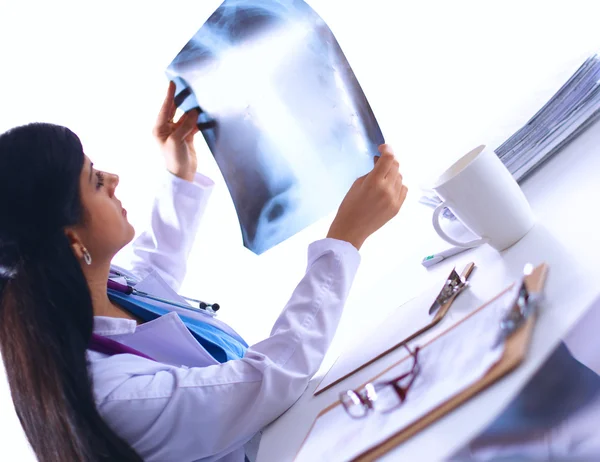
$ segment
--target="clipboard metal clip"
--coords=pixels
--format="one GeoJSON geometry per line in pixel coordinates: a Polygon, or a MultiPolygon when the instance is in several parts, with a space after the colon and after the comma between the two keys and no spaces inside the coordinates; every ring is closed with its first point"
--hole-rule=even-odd
{"type": "Polygon", "coordinates": [[[494,348],[501,344],[524,324],[528,318],[537,313],[542,296],[541,292],[530,292],[527,287],[526,282],[526,278],[531,272],[531,265],[527,264],[525,268],[524,274],[519,283],[519,288],[509,310],[500,321],[500,331],[497,339],[494,345],[494,348]]]}
{"type": "Polygon", "coordinates": [[[429,314],[431,315],[441,307],[465,289],[468,285],[468,281],[462,279],[460,275],[457,273],[455,267],[446,280],[442,289],[429,309],[429,314]]]}

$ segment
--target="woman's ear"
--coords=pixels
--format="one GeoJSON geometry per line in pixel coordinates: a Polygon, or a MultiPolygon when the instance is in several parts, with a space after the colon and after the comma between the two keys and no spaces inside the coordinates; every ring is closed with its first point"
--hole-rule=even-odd
{"type": "Polygon", "coordinates": [[[78,235],[73,229],[65,229],[65,234],[72,248],[73,252],[78,260],[84,260],[85,247],[78,235]]]}

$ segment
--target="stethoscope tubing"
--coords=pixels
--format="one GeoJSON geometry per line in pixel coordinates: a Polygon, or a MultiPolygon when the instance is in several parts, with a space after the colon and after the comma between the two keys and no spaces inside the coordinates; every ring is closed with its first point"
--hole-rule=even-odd
{"type": "MultiPolygon", "coordinates": [[[[202,308],[201,306],[203,302],[190,298],[182,297],[188,300],[198,303],[198,308],[155,296],[138,290],[131,286],[122,284],[118,282],[109,279],[107,282],[107,288],[114,290],[127,295],[134,295],[150,299],[167,304],[198,313],[199,312],[203,312],[211,316],[216,316],[215,310],[212,309],[210,304],[205,304],[206,308],[202,308]]],[[[128,280],[126,276],[119,273],[113,272],[113,274],[128,280]]]]}

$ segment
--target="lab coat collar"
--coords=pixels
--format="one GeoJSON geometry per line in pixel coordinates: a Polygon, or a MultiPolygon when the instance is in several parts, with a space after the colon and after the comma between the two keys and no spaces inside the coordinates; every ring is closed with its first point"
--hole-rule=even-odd
{"type": "Polygon", "coordinates": [[[110,336],[124,334],[130,334],[135,332],[137,325],[137,321],[130,319],[109,317],[103,316],[94,316],[94,320],[93,333],[103,336],[110,336]]]}

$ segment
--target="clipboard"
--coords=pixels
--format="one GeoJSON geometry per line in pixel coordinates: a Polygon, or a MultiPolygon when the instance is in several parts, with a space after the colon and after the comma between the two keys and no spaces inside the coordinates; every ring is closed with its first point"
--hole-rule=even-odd
{"type": "MultiPolygon", "coordinates": [[[[439,324],[448,312],[453,303],[460,294],[455,294],[449,298],[447,302],[441,305],[429,323],[426,324],[403,339],[395,344],[387,348],[372,358],[366,361],[322,387],[322,385],[335,370],[336,365],[344,353],[338,357],[327,373],[322,377],[313,394],[315,396],[320,394],[360,371],[364,369],[417,338],[434,327],[439,324]]],[[[460,276],[463,281],[467,281],[475,268],[475,264],[470,261],[461,272],[460,276]]]]}
{"type": "MultiPolygon", "coordinates": [[[[386,439],[366,449],[351,460],[363,462],[373,461],[389,452],[405,441],[444,416],[480,392],[492,385],[520,365],[526,356],[536,319],[534,312],[506,339],[500,357],[485,374],[466,388],[447,399],[429,412],[416,419],[408,426],[395,433],[386,439]]],[[[532,271],[524,280],[528,291],[542,294],[547,276],[548,268],[547,264],[541,264],[532,271]]],[[[514,283],[489,301],[475,310],[467,316],[422,346],[427,347],[466,321],[514,288],[514,283]]],[[[301,452],[302,448],[310,437],[311,432],[319,418],[339,405],[339,400],[320,412],[303,442],[297,455],[301,452]]],[[[404,358],[387,369],[393,368],[408,358],[404,358]]],[[[385,371],[368,381],[370,382],[382,375],[385,371]]]]}

